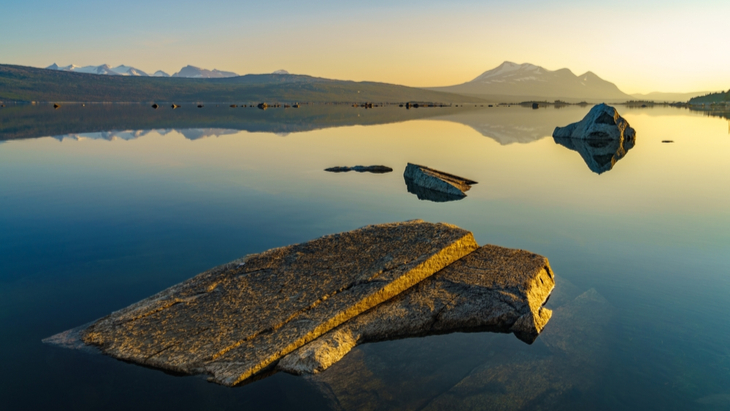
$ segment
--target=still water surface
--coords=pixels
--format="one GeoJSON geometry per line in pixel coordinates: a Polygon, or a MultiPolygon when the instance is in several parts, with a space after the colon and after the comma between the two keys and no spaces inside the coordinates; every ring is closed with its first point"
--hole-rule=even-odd
{"type": "Polygon", "coordinates": [[[189,107],[152,113],[145,107],[63,107],[57,111],[39,106],[0,110],[0,375],[1,409],[180,409],[475,409],[551,409],[730,410],[730,147],[728,120],[673,108],[618,109],[637,132],[637,144],[612,166],[604,152],[577,152],[555,142],[550,136],[554,127],[580,120],[591,107],[534,110],[517,107],[412,110],[311,107],[279,112],[209,107],[204,114],[189,107]],[[547,306],[555,311],[544,333],[530,346],[507,334],[463,333],[369,344],[357,348],[326,372],[311,379],[280,374],[234,389],[213,385],[198,377],[180,377],[107,358],[44,345],[40,339],[96,319],[216,265],[249,254],[371,224],[414,219],[450,222],[472,231],[479,242],[529,250],[547,256],[556,274],[557,287],[547,306]],[[448,202],[423,201],[407,191],[402,173],[408,161],[478,180],[464,200],[448,202]],[[383,164],[396,170],[389,174],[324,173],[326,167],[383,164]],[[583,158],[603,161],[603,170],[583,158]]]}

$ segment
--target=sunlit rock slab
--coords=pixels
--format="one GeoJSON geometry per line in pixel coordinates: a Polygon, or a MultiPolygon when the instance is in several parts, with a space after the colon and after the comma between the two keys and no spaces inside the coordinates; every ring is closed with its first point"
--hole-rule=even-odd
{"type": "Polygon", "coordinates": [[[543,307],[555,285],[554,276],[547,258],[527,251],[486,245],[452,264],[400,295],[347,322],[283,358],[278,364],[278,369],[297,374],[321,372],[338,361],[357,345],[361,343],[464,331],[477,331],[512,332],[523,341],[532,343],[550,319],[551,311],[543,307]]]}
{"type": "Polygon", "coordinates": [[[211,381],[229,386],[237,384],[270,366],[282,357],[346,321],[392,298],[478,248],[470,232],[448,224],[415,221],[367,226],[357,230],[323,237],[305,243],[269,250],[212,269],[97,321],[80,333],[82,341],[113,357],[147,366],[188,374],[208,374],[211,381]]]}

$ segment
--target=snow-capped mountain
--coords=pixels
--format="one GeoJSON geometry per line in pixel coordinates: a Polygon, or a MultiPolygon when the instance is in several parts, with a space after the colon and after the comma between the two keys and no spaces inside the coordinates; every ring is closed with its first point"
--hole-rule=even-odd
{"type": "Polygon", "coordinates": [[[232,72],[220,71],[216,69],[209,70],[189,65],[184,67],[178,72],[172,75],[172,77],[197,78],[220,78],[235,77],[239,75],[232,72]]]}
{"type": "Polygon", "coordinates": [[[122,65],[113,68],[106,64],[98,66],[88,66],[80,67],[72,64],[67,66],[59,66],[55,63],[50,66],[46,67],[46,69],[63,71],[69,71],[82,73],[106,75],[140,76],[148,76],[148,74],[143,71],[130,66],[122,65]]]}
{"type": "MultiPolygon", "coordinates": [[[[137,76],[150,76],[149,74],[139,69],[130,66],[122,65],[113,68],[107,64],[96,66],[86,66],[82,67],[71,64],[67,66],[59,66],[55,63],[45,69],[85,73],[89,74],[110,75],[137,76]]],[[[221,71],[216,69],[210,70],[188,65],[172,76],[161,70],[156,71],[151,77],[172,77],[195,78],[218,78],[235,77],[239,75],[233,72],[221,71]]]]}
{"type": "Polygon", "coordinates": [[[631,96],[622,92],[615,84],[604,80],[590,71],[578,76],[567,68],[551,71],[539,66],[527,63],[521,64],[506,61],[497,67],[485,72],[469,82],[453,86],[430,88],[434,90],[481,96],[509,96],[522,97],[526,99],[536,98],[545,99],[580,99],[631,100],[631,96]]]}

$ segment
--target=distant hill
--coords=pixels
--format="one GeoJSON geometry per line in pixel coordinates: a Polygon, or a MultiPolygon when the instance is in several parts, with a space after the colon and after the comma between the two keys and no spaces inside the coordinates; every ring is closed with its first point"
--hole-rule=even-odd
{"type": "Polygon", "coordinates": [[[660,92],[655,92],[644,94],[631,94],[634,100],[650,101],[661,102],[685,102],[694,97],[704,95],[708,93],[707,91],[698,91],[700,92],[682,93],[660,92]]]}
{"type": "Polygon", "coordinates": [[[730,104],[730,89],[727,91],[722,91],[714,93],[710,93],[702,96],[695,97],[689,100],[689,104],[693,104],[720,103],[724,102],[730,104]]]}
{"type": "Polygon", "coordinates": [[[265,74],[220,78],[195,78],[100,75],[9,65],[0,65],[0,101],[93,102],[262,102],[399,102],[410,101],[456,103],[484,103],[481,98],[383,83],[333,80],[302,75],[282,74],[265,74]]]}
{"type": "Polygon", "coordinates": [[[621,101],[632,100],[633,97],[623,92],[614,84],[604,80],[590,71],[578,76],[566,68],[553,71],[529,63],[521,64],[506,61],[497,67],[485,72],[471,81],[453,86],[428,88],[433,90],[476,96],[491,100],[503,100],[520,101],[540,99],[553,100],[557,99],[574,102],[583,100],[598,101],[621,101]]]}
{"type": "Polygon", "coordinates": [[[178,72],[172,75],[172,77],[197,78],[222,78],[235,77],[239,75],[233,72],[220,71],[216,69],[212,70],[204,69],[189,65],[184,67],[178,72]]]}

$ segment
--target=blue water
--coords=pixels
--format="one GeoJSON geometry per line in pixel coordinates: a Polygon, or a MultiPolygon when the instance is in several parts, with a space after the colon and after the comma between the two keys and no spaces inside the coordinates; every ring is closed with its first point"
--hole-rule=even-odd
{"type": "Polygon", "coordinates": [[[637,144],[608,171],[598,174],[590,170],[579,154],[553,142],[551,130],[582,118],[590,107],[533,109],[497,107],[411,119],[363,125],[337,125],[287,134],[214,128],[152,128],[146,133],[82,129],[0,142],[0,345],[0,402],[3,409],[267,409],[687,409],[710,410],[730,409],[730,258],[730,139],[728,120],[673,108],[618,109],[637,131],[637,144]],[[181,377],[95,355],[44,345],[40,339],[104,316],[211,267],[253,253],[367,225],[415,218],[448,222],[473,231],[478,242],[525,249],[547,256],[557,276],[557,288],[548,305],[555,312],[543,335],[530,346],[509,335],[484,333],[444,335],[360,346],[332,368],[312,379],[279,374],[233,389],[213,385],[198,377],[181,377]],[[443,203],[424,201],[407,192],[401,173],[409,161],[480,181],[463,200],[443,203]],[[395,169],[390,174],[326,173],[324,167],[380,163],[395,169]]]}

